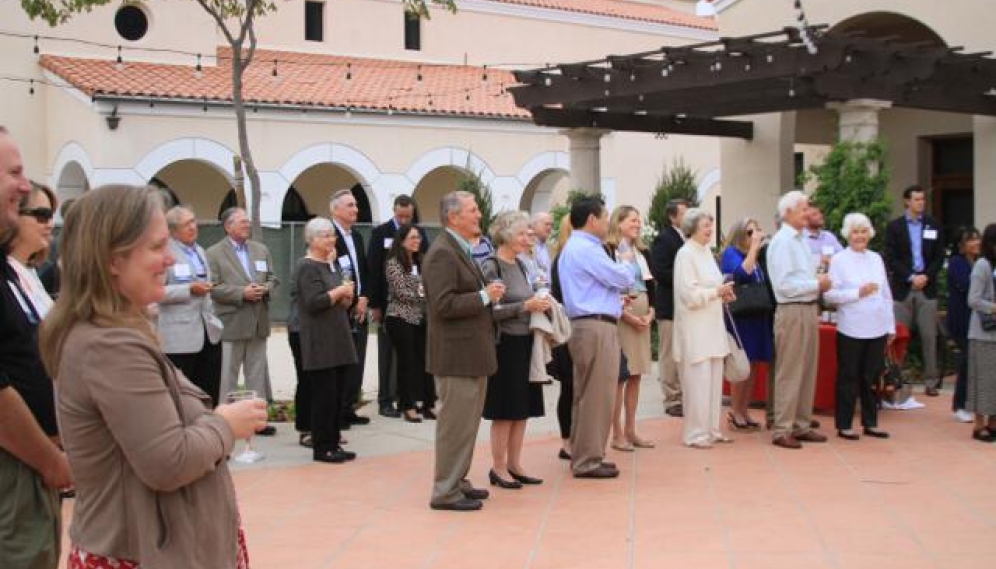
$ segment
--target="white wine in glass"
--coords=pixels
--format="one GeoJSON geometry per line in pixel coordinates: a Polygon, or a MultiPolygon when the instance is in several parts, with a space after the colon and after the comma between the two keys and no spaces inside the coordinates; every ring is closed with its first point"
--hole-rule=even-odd
{"type": "MultiPolygon", "coordinates": [[[[242,451],[232,456],[231,460],[238,463],[249,464],[261,461],[265,458],[264,454],[254,448],[253,442],[253,438],[250,434],[242,451]]],[[[240,390],[227,393],[226,399],[229,404],[245,400],[253,400],[257,398],[255,390],[240,390]]]]}

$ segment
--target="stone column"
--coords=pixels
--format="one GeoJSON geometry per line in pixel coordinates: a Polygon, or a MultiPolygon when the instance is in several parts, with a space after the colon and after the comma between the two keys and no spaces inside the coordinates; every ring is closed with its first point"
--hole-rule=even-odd
{"type": "Polygon", "coordinates": [[[791,112],[744,117],[754,123],[754,140],[724,139],[721,144],[722,194],[722,220],[724,233],[734,221],[747,217],[755,218],[767,232],[773,232],[777,201],[782,194],[796,187],[794,176],[794,146],[796,127],[796,114],[791,112]]]}
{"type": "Polygon", "coordinates": [[[579,189],[593,195],[598,195],[601,191],[600,154],[600,138],[609,131],[593,128],[575,128],[562,131],[569,139],[570,169],[571,190],[579,189]]]}
{"type": "Polygon", "coordinates": [[[866,143],[877,139],[879,135],[879,111],[891,107],[891,102],[868,99],[858,99],[840,103],[829,103],[827,107],[838,112],[839,120],[839,141],[844,142],[851,142],[866,143]]]}
{"type": "Polygon", "coordinates": [[[974,212],[975,224],[980,230],[986,225],[994,221],[996,209],[996,152],[996,117],[984,116],[974,116],[974,171],[973,176],[974,212]]]}

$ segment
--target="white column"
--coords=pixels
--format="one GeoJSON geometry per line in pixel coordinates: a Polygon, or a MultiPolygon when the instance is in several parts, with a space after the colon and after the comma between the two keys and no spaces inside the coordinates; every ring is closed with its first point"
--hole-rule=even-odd
{"type": "Polygon", "coordinates": [[[596,196],[601,192],[600,158],[600,138],[608,132],[602,129],[588,128],[575,128],[562,131],[569,139],[571,190],[579,189],[596,196]]]}
{"type": "Polygon", "coordinates": [[[981,229],[996,219],[996,191],[992,191],[996,186],[996,117],[984,116],[974,116],[974,173],[973,177],[974,211],[975,225],[981,229]]]}
{"type": "Polygon", "coordinates": [[[839,120],[838,132],[840,141],[847,142],[869,143],[879,137],[879,111],[890,108],[892,102],[868,99],[858,99],[840,103],[829,103],[827,107],[838,112],[839,120]]]}

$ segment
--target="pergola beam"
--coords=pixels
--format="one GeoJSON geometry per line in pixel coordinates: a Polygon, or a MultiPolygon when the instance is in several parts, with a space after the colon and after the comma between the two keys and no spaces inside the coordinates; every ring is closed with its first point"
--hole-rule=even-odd
{"type": "Polygon", "coordinates": [[[660,134],[676,134],[730,137],[751,140],[753,136],[753,123],[746,121],[718,120],[666,115],[642,114],[539,108],[533,110],[533,117],[537,125],[544,126],[573,128],[574,127],[586,127],[625,131],[645,132],[660,134]]]}

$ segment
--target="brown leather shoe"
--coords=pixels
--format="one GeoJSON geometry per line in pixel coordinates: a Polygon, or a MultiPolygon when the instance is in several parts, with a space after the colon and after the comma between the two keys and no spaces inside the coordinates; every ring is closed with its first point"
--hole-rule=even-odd
{"type": "Polygon", "coordinates": [[[814,431],[809,431],[799,434],[794,435],[795,439],[800,442],[805,442],[820,443],[827,442],[828,438],[826,436],[814,431]]]}
{"type": "Polygon", "coordinates": [[[614,478],[619,476],[619,471],[616,469],[610,468],[603,464],[594,469],[586,472],[573,474],[575,478],[582,478],[601,479],[614,478]]]}
{"type": "Polygon", "coordinates": [[[786,435],[773,439],[772,443],[773,445],[788,449],[799,449],[803,446],[796,438],[791,435],[786,435]]]}
{"type": "Polygon", "coordinates": [[[925,389],[925,395],[931,397],[935,397],[939,396],[940,392],[939,392],[938,388],[931,386],[927,386],[925,389]]]}

